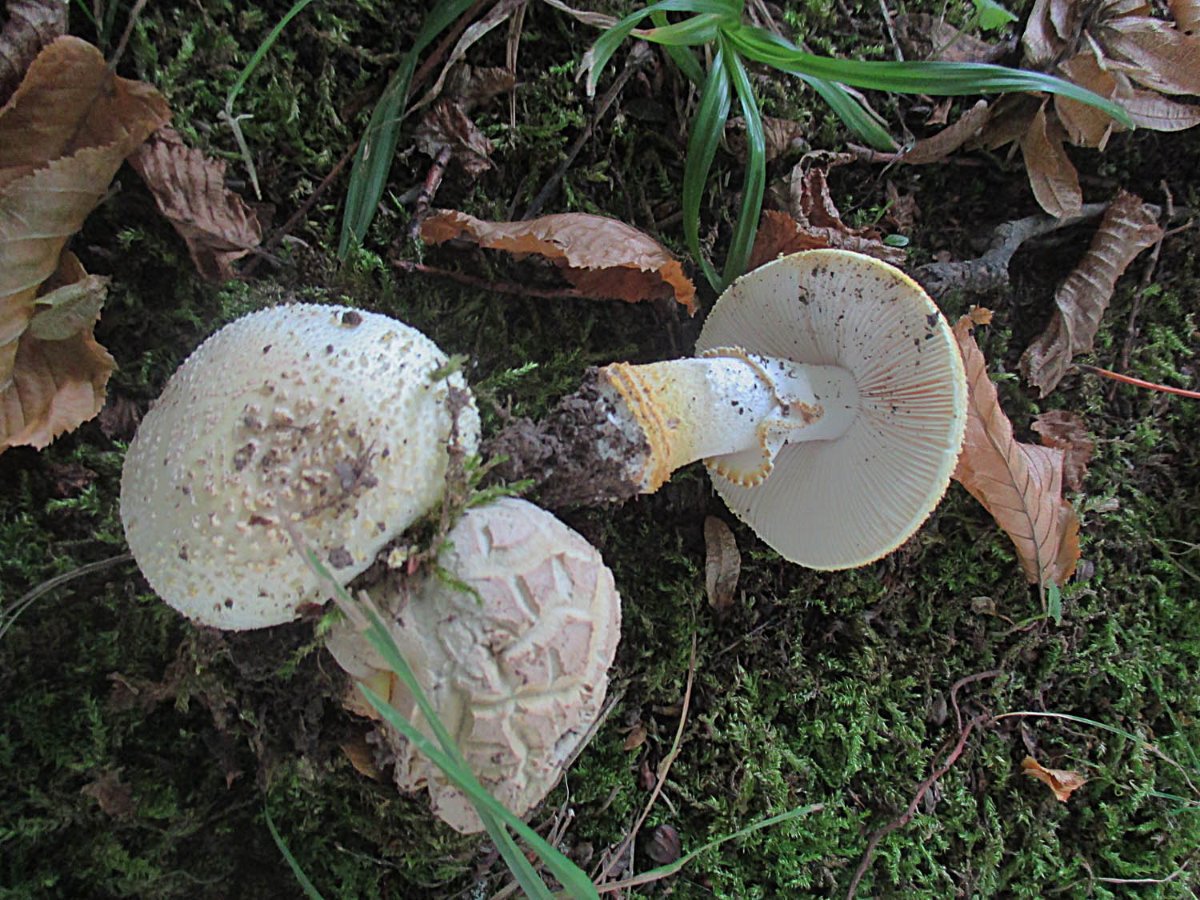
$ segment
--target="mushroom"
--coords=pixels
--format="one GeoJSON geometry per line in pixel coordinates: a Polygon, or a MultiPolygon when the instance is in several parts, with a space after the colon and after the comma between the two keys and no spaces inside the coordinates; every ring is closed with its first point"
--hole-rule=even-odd
{"type": "MultiPolygon", "coordinates": [[[[468,511],[449,534],[446,548],[438,555],[438,567],[447,577],[428,576],[410,595],[371,589],[372,600],[389,612],[391,634],[457,746],[480,782],[515,815],[523,815],[540,802],[559,780],[601,710],[619,635],[620,601],[611,574],[595,548],[551,514],[524,500],[505,498],[468,511]]],[[[471,803],[425,756],[388,728],[385,741],[395,760],[394,782],[405,793],[427,787],[434,813],[462,834],[484,828],[471,803]]],[[[367,683],[421,729],[432,735],[403,683],[393,675],[379,691],[385,664],[351,625],[342,622],[329,636],[326,647],[354,679],[367,683]]]]}
{"type": "Polygon", "coordinates": [[[491,452],[510,456],[504,475],[541,478],[545,503],[612,500],[657,490],[679,466],[704,458],[717,490],[732,510],[786,559],[817,569],[840,569],[866,564],[897,548],[923,523],[945,491],[961,446],[966,421],[966,384],[961,358],[947,322],[920,286],[899,270],[872,257],[841,250],[812,250],[780,258],[738,279],[720,298],[706,320],[697,344],[698,358],[637,365],[617,363],[596,371],[580,392],[564,401],[548,423],[533,429],[509,428],[492,443],[491,452]]]}
{"type": "Polygon", "coordinates": [[[478,416],[461,374],[445,372],[446,356],[419,331],[385,316],[344,307],[297,304],[262,310],[239,319],[214,334],[182,364],[140,426],[123,463],[120,511],[130,549],[152,588],[171,606],[202,624],[236,630],[280,624],[298,617],[304,605],[328,599],[292,541],[293,534],[313,550],[343,584],[366,569],[385,545],[436,503],[442,493],[451,444],[470,454],[478,444],[478,416]]]}

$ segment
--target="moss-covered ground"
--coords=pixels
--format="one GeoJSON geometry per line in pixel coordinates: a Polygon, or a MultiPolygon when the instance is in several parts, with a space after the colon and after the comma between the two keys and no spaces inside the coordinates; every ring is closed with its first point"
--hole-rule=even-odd
{"type": "MultiPolygon", "coordinates": [[[[623,642],[612,681],[620,702],[534,822],[571,810],[561,846],[584,864],[626,836],[674,735],[695,639],[695,681],[680,754],[644,830],[673,825],[685,850],[765,816],[812,803],[821,811],[708,853],[644,896],[763,898],[844,895],[873,832],[899,817],[973,716],[1023,710],[1066,714],[1099,723],[1032,717],[1002,719],[979,728],[909,821],[881,840],[859,895],[923,897],[1192,897],[1200,882],[1200,404],[1074,376],[1041,403],[1011,374],[1022,349],[1049,318],[1052,289],[1087,245],[1088,234],[1067,232],[1065,242],[1022,250],[1003,296],[950,298],[949,316],[980,300],[996,310],[996,326],[980,334],[1019,437],[1042,408],[1080,411],[1098,444],[1078,506],[1085,564],[1063,592],[1061,621],[1045,618],[1006,537],[957,484],[917,537],[887,559],[850,573],[814,573],[783,563],[726,512],[698,468],[621,509],[568,511],[565,518],[602,549],[624,598],[623,642]],[[730,522],[744,559],[734,605],[718,617],[705,600],[703,519],[710,514],[730,522]],[[1080,771],[1090,780],[1064,805],[1019,769],[1029,752],[1047,766],[1080,771]]],[[[341,683],[308,622],[239,636],[195,628],[155,598],[131,564],[118,562],[39,597],[0,642],[0,898],[284,898],[301,894],[264,822],[267,811],[314,883],[330,898],[488,897],[507,880],[487,842],[459,836],[431,820],[424,803],[358,774],[340,748],[356,727],[335,699],[341,683]]],[[[536,416],[576,384],[585,366],[617,359],[649,360],[687,351],[698,324],[655,305],[516,298],[392,271],[385,260],[410,217],[399,198],[423,180],[430,161],[409,146],[407,132],[367,248],[339,267],[335,257],[344,175],[249,282],[212,287],[194,275],[186,250],[129,170],[72,246],[90,270],[114,277],[98,336],[119,361],[106,415],[38,452],[21,448],[0,455],[0,604],[6,607],[47,579],[125,552],[116,508],[122,455],[136,420],[182,358],[219,325],[250,309],[298,296],[357,304],[408,320],[466,362],[490,431],[500,406],[536,416]]],[[[392,68],[420,25],[420,10],[380,0],[313,3],[285,32],[237,101],[275,225],[293,213],[358,135],[392,68]]],[[[514,128],[504,98],[477,113],[495,148],[493,169],[473,181],[451,168],[436,203],[496,219],[519,213],[544,185],[592,114],[573,73],[596,32],[543,4],[529,3],[522,29],[514,128]]],[[[633,78],[565,175],[546,211],[585,210],[621,217],[682,251],[677,205],[683,155],[683,85],[660,64],[633,78]]],[[[218,117],[227,89],[289,3],[200,0],[145,7],[120,70],[159,86],[189,141],[229,160],[231,177],[249,193],[233,139],[218,117]]],[[[978,158],[979,165],[887,169],[851,164],[830,176],[845,213],[871,219],[886,203],[886,182],[916,196],[922,214],[910,236],[914,264],[941,250],[972,257],[994,224],[1035,211],[1018,160],[978,158]]],[[[1194,229],[1166,239],[1152,280],[1141,284],[1142,258],[1119,285],[1093,359],[1113,365],[1129,345],[1129,369],[1151,380],[1196,386],[1200,255],[1194,229]]],[[[1161,203],[1164,180],[1178,205],[1200,209],[1200,133],[1119,135],[1105,153],[1076,152],[1089,199],[1106,199],[1118,184],[1161,203]]],[[[790,5],[782,19],[817,49],[888,57],[889,39],[876,3],[790,5]]],[[[847,136],[812,94],[777,79],[759,85],[768,112],[806,121],[812,147],[839,149],[847,136]]],[[[703,215],[720,247],[735,209],[740,168],[734,142],[723,151],[703,215]]],[[[509,262],[437,250],[426,258],[482,277],[513,278],[509,262]]],[[[111,47],[130,10],[123,2],[101,36],[75,4],[73,31],[111,47]]],[[[504,64],[504,26],[471,49],[472,65],[504,64]]],[[[892,123],[920,124],[913,100],[873,97],[892,123]]]]}

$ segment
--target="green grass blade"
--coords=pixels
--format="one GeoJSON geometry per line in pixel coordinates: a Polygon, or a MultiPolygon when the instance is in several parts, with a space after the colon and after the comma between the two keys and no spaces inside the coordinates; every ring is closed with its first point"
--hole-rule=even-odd
{"type": "Polygon", "coordinates": [[[638,32],[636,36],[640,39],[670,47],[683,47],[707,44],[718,38],[720,24],[726,20],[724,16],[712,14],[695,15],[679,23],[669,24],[638,32]]]}
{"type": "Polygon", "coordinates": [[[732,833],[719,837],[684,855],[670,863],[639,874],[618,884],[605,885],[607,889],[622,889],[656,881],[676,874],[696,858],[708,851],[719,847],[727,842],[745,837],[757,831],[825,809],[824,804],[818,803],[803,807],[798,807],[783,813],[757,821],[732,833]]]}
{"type": "Polygon", "coordinates": [[[444,0],[436,5],[426,20],[411,49],[406,53],[376,106],[355,157],[349,181],[338,251],[338,259],[345,259],[352,245],[363,240],[383,196],[387,179],[398,142],[401,117],[418,57],[424,49],[472,5],[473,0],[444,0]]]}
{"type": "Polygon", "coordinates": [[[283,840],[272,820],[269,810],[264,807],[265,820],[272,838],[307,896],[311,900],[324,900],[323,896],[308,877],[283,840]]]}
{"type": "Polygon", "coordinates": [[[705,186],[729,114],[731,102],[731,86],[720,46],[711,64],[694,118],[691,124],[684,172],[682,196],[683,228],[687,244],[710,284],[719,291],[722,279],[701,251],[699,240],[699,212],[705,186]]]}
{"type": "Polygon", "coordinates": [[[731,0],[660,0],[628,15],[602,34],[589,51],[591,64],[586,83],[586,89],[589,96],[594,95],[599,76],[620,45],[643,20],[655,13],[680,12],[695,14],[710,14],[719,15],[735,20],[740,14],[739,5],[731,0]]]}
{"type": "Polygon", "coordinates": [[[226,111],[231,115],[234,102],[251,76],[288,24],[313,1],[311,0],[297,0],[289,10],[271,30],[259,46],[230,89],[226,98],[226,111]]]}
{"type": "Polygon", "coordinates": [[[579,868],[494,798],[470,772],[441,750],[403,716],[369,688],[360,684],[359,689],[385,720],[403,734],[419,750],[430,758],[460,790],[472,800],[480,814],[492,816],[514,831],[534,849],[573,898],[599,898],[595,886],[579,868]]]}
{"type": "MultiPolygon", "coordinates": [[[[695,54],[687,48],[669,45],[665,45],[664,49],[673,62],[688,79],[698,88],[702,88],[705,80],[705,74],[703,68],[697,60],[695,54]]],[[[665,13],[656,10],[650,17],[651,21],[656,28],[661,28],[669,24],[665,13]]]]}
{"type": "Polygon", "coordinates": [[[805,53],[780,37],[760,28],[739,25],[724,31],[734,47],[746,57],[789,73],[812,76],[857,87],[899,93],[916,93],[947,96],[1015,92],[1045,92],[1060,95],[1099,109],[1128,127],[1133,127],[1130,118],[1121,106],[1068,81],[1042,73],[987,64],[938,61],[910,62],[841,60],[805,53]]]}
{"type": "Polygon", "coordinates": [[[745,122],[748,153],[747,164],[744,177],[742,202],[723,270],[723,281],[726,286],[745,271],[757,232],[766,180],[766,156],[765,137],[761,113],[748,75],[738,54],[727,46],[723,36],[720,40],[724,62],[730,81],[739,100],[745,122]]]}
{"type": "Polygon", "coordinates": [[[886,129],[871,112],[866,109],[840,84],[811,76],[799,75],[801,79],[814,88],[846,126],[875,149],[883,151],[895,151],[898,145],[886,129]]]}

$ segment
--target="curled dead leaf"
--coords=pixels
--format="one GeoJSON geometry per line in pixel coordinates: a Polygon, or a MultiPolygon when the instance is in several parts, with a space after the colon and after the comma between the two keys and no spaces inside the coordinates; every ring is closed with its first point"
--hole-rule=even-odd
{"type": "Polygon", "coordinates": [[[1038,109],[1019,142],[1031,187],[1040,206],[1048,213],[1058,218],[1077,215],[1082,205],[1082,194],[1077,171],[1067,155],[1064,144],[1065,132],[1056,119],[1048,118],[1045,103],[1038,109]]]}
{"type": "Polygon", "coordinates": [[[238,276],[232,264],[261,244],[262,232],[256,213],[247,206],[237,194],[227,189],[224,182],[226,167],[225,162],[207,157],[200,151],[188,146],[173,128],[159,128],[130,158],[130,163],[149,187],[159,209],[185,241],[198,272],[210,281],[228,281],[238,276]]]}
{"type": "Polygon", "coordinates": [[[375,763],[375,759],[372,745],[367,740],[365,734],[359,733],[351,736],[339,744],[341,750],[354,769],[362,775],[376,781],[384,781],[384,777],[375,763]]]}
{"type": "Polygon", "coordinates": [[[0,34],[0,104],[5,103],[20,82],[23,75],[42,48],[66,33],[68,22],[68,4],[62,0],[11,0],[7,4],[7,19],[0,34]]]}
{"type": "Polygon", "coordinates": [[[492,167],[490,160],[493,145],[468,116],[460,104],[452,99],[443,97],[433,103],[423,116],[414,136],[416,147],[435,159],[444,148],[449,148],[452,157],[474,179],[492,167]]]}
{"type": "Polygon", "coordinates": [[[964,315],[953,328],[963,359],[968,385],[968,414],[963,448],[953,477],[980,501],[1013,542],[1027,581],[1043,586],[1064,583],[1073,573],[1080,555],[1078,540],[1079,521],[1072,506],[1061,497],[1063,454],[1061,450],[1016,442],[1011,423],[1000,407],[996,388],[989,378],[986,361],[973,336],[974,322],[964,315]]]}
{"type": "Polygon", "coordinates": [[[1033,430],[1038,433],[1044,445],[1060,449],[1064,452],[1063,473],[1064,484],[1072,491],[1081,491],[1088,464],[1094,451],[1094,442],[1088,433],[1085,421],[1079,414],[1064,410],[1050,410],[1037,416],[1032,425],[1033,430]]]}
{"type": "Polygon", "coordinates": [[[727,610],[733,603],[741,567],[741,559],[733,533],[725,522],[715,516],[707,516],[704,522],[704,534],[706,549],[706,593],[710,606],[719,613],[727,610]]]}
{"type": "Polygon", "coordinates": [[[1046,330],[1023,354],[1019,367],[1028,381],[1038,387],[1042,397],[1050,393],[1064,377],[1075,355],[1090,351],[1103,314],[1107,308],[1117,280],[1137,255],[1158,241],[1163,233],[1156,220],[1155,210],[1135,195],[1121,191],[1106,211],[1087,253],[1057,291],[1055,297],[1056,310],[1046,330]]]}
{"type": "Polygon", "coordinates": [[[487,222],[457,211],[438,211],[421,224],[421,238],[428,243],[435,244],[462,237],[490,249],[504,250],[517,255],[534,254],[553,262],[569,282],[585,296],[634,302],[672,297],[692,314],[696,313],[695,286],[684,273],[680,262],[655,240],[633,227],[614,219],[582,213],[554,214],[527,221],[505,222],[487,222]]]}
{"type": "Polygon", "coordinates": [[[1021,763],[1023,773],[1044,783],[1049,787],[1058,801],[1063,803],[1067,802],[1072,793],[1087,783],[1088,779],[1075,771],[1045,768],[1031,756],[1026,756],[1021,763]]]}

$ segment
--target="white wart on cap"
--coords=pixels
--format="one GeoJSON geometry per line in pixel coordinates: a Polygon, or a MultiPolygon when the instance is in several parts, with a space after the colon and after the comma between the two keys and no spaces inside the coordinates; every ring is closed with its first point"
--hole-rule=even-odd
{"type": "Polygon", "coordinates": [[[239,319],[214,334],[180,367],[141,424],[127,454],[122,475],[121,515],[130,549],[152,588],[169,604],[200,623],[230,630],[262,627],[294,620],[304,605],[328,598],[292,543],[289,526],[343,584],[368,567],[382,547],[438,501],[443,490],[452,432],[465,452],[474,452],[478,438],[478,417],[460,374],[445,374],[446,356],[419,331],[385,316],[343,307],[299,304],[263,310],[239,319]]]}
{"type": "Polygon", "coordinates": [[[966,384],[960,355],[946,320],[918,284],[896,268],[870,257],[841,250],[814,250],[781,258],[740,278],[723,294],[707,319],[697,344],[698,352],[717,356],[743,352],[771,360],[802,363],[848,374],[850,390],[828,391],[815,402],[840,420],[837,430],[816,440],[804,440],[802,431],[780,443],[762,481],[744,478],[749,458],[745,453],[706,459],[714,484],[730,508],[786,559],[817,569],[839,569],[865,564],[893,551],[918,529],[944,494],[960,450],[966,418],[966,384]]]}
{"type": "MultiPolygon", "coordinates": [[[[549,513],[523,500],[507,498],[469,511],[451,531],[438,563],[452,580],[429,579],[394,612],[393,637],[466,760],[483,785],[515,815],[524,815],[555,786],[601,709],[619,636],[620,602],[611,574],[592,545],[549,513]]],[[[386,739],[394,753],[395,782],[405,792],[427,787],[434,813],[461,833],[477,832],[484,828],[471,803],[427,758],[389,728],[386,739]]],[[[327,647],[351,675],[374,686],[383,661],[363,648],[364,638],[345,623],[331,634],[327,647]]],[[[392,677],[389,690],[380,692],[410,720],[432,736],[402,682],[392,677]]],[[[387,609],[402,599],[372,591],[379,605],[387,609]]]]}

